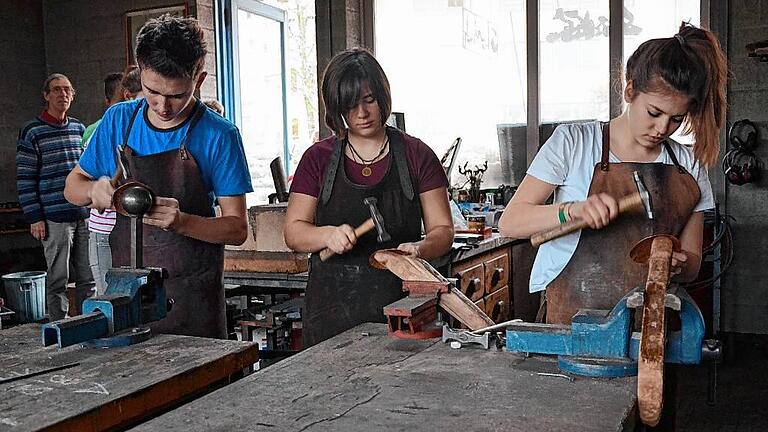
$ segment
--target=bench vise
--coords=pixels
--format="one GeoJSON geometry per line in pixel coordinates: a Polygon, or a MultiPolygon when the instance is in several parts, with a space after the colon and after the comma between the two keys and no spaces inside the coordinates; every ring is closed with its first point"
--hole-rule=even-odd
{"type": "MultiPolygon", "coordinates": [[[[571,326],[552,324],[526,323],[521,322],[508,324],[506,332],[506,350],[512,352],[551,354],[558,355],[558,366],[563,372],[592,377],[615,377],[637,375],[637,362],[641,336],[640,332],[631,331],[631,309],[643,307],[643,292],[639,287],[627,294],[610,310],[582,309],[573,316],[571,326]]],[[[679,311],[681,325],[679,330],[669,330],[666,337],[665,362],[680,364],[700,364],[702,352],[709,350],[704,342],[705,324],[700,310],[685,290],[678,287],[672,287],[667,293],[665,307],[679,311]]]]}
{"type": "Polygon", "coordinates": [[[44,324],[42,328],[42,338],[44,346],[56,344],[61,348],[75,344],[87,342],[97,346],[126,346],[148,339],[150,335],[150,328],[139,326],[165,318],[170,307],[163,282],[167,277],[167,270],[156,268],[112,268],[106,275],[107,289],[104,295],[86,299],[82,306],[82,315],[44,324]]]}
{"type": "MultiPolygon", "coordinates": [[[[150,338],[150,328],[141,325],[165,318],[173,303],[171,299],[167,299],[163,281],[169,277],[167,271],[161,268],[143,267],[143,216],[153,205],[155,195],[146,185],[133,181],[127,181],[114,192],[113,201],[116,211],[125,216],[130,217],[131,229],[131,267],[111,268],[105,276],[107,287],[104,295],[93,297],[85,300],[82,306],[82,315],[64,319],[42,325],[42,340],[44,346],[57,344],[59,348],[85,342],[97,346],[122,346],[131,345],[150,338]]],[[[127,178],[127,164],[121,159],[122,152],[119,148],[117,177],[121,175],[127,178]]]]}

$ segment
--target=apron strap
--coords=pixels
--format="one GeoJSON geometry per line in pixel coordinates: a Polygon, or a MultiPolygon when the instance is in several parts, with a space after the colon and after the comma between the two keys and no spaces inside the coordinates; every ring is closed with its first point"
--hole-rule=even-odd
{"type": "Polygon", "coordinates": [[[609,171],[610,136],[610,122],[601,123],[602,135],[602,152],[600,166],[601,171],[609,171]]]}
{"type": "Polygon", "coordinates": [[[666,151],[673,163],[681,174],[686,174],[687,172],[684,167],[681,166],[678,161],[676,156],[672,150],[670,144],[669,146],[669,142],[665,140],[663,144],[666,151]]]}
{"type": "Polygon", "coordinates": [[[343,141],[337,137],[335,141],[334,146],[327,169],[326,169],[321,196],[321,204],[326,205],[329,201],[336,175],[341,159],[344,147],[344,141],[343,141]]]}
{"type": "Polygon", "coordinates": [[[389,127],[388,126],[386,132],[390,137],[391,153],[398,170],[399,177],[402,189],[405,196],[409,201],[412,201],[415,195],[406,158],[404,142],[403,143],[402,134],[399,130],[389,127]]]}
{"type": "Polygon", "coordinates": [[[197,99],[196,103],[189,126],[185,135],[181,142],[179,149],[179,156],[181,160],[188,160],[189,158],[186,148],[186,145],[189,139],[191,132],[203,115],[205,113],[206,107],[204,107],[203,103],[198,100],[197,99]]]}
{"type": "Polygon", "coordinates": [[[133,112],[127,127],[124,134],[123,141],[123,146],[128,148],[128,140],[132,127],[137,116],[144,104],[146,100],[142,99],[137,105],[133,112]]]}

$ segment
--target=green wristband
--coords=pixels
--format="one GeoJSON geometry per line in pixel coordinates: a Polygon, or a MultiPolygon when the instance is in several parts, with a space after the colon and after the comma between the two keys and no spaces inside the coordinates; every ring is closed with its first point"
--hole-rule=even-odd
{"type": "Polygon", "coordinates": [[[564,224],[567,221],[564,209],[567,203],[562,203],[559,205],[558,212],[558,216],[560,224],[564,224]]]}

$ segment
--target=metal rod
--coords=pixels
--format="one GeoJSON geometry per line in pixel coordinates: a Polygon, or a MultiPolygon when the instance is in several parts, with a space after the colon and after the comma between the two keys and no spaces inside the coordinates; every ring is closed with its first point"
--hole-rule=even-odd
{"type": "Polygon", "coordinates": [[[143,268],[143,225],[141,215],[136,217],[131,217],[131,268],[143,268]]]}
{"type": "Polygon", "coordinates": [[[514,323],[522,322],[522,320],[520,319],[515,319],[500,323],[473,331],[470,332],[475,334],[482,333],[488,331],[494,330],[500,328],[505,327],[514,323]]]}
{"type": "Polygon", "coordinates": [[[58,371],[80,365],[79,361],[49,368],[12,377],[0,379],[0,384],[3,384],[19,380],[36,376],[41,375],[47,373],[58,371]]]}

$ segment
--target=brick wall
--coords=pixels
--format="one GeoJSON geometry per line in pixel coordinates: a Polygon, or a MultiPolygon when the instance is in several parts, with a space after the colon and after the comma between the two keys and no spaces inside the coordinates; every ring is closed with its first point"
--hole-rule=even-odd
{"type": "Polygon", "coordinates": [[[15,177],[16,173],[15,161],[16,143],[19,130],[24,123],[40,113],[43,107],[43,102],[41,89],[45,76],[45,59],[42,12],[42,0],[3,0],[0,4],[0,14],[3,18],[3,24],[0,29],[0,69],[3,73],[3,81],[0,85],[0,147],[0,202],[17,200],[15,177]]]}

